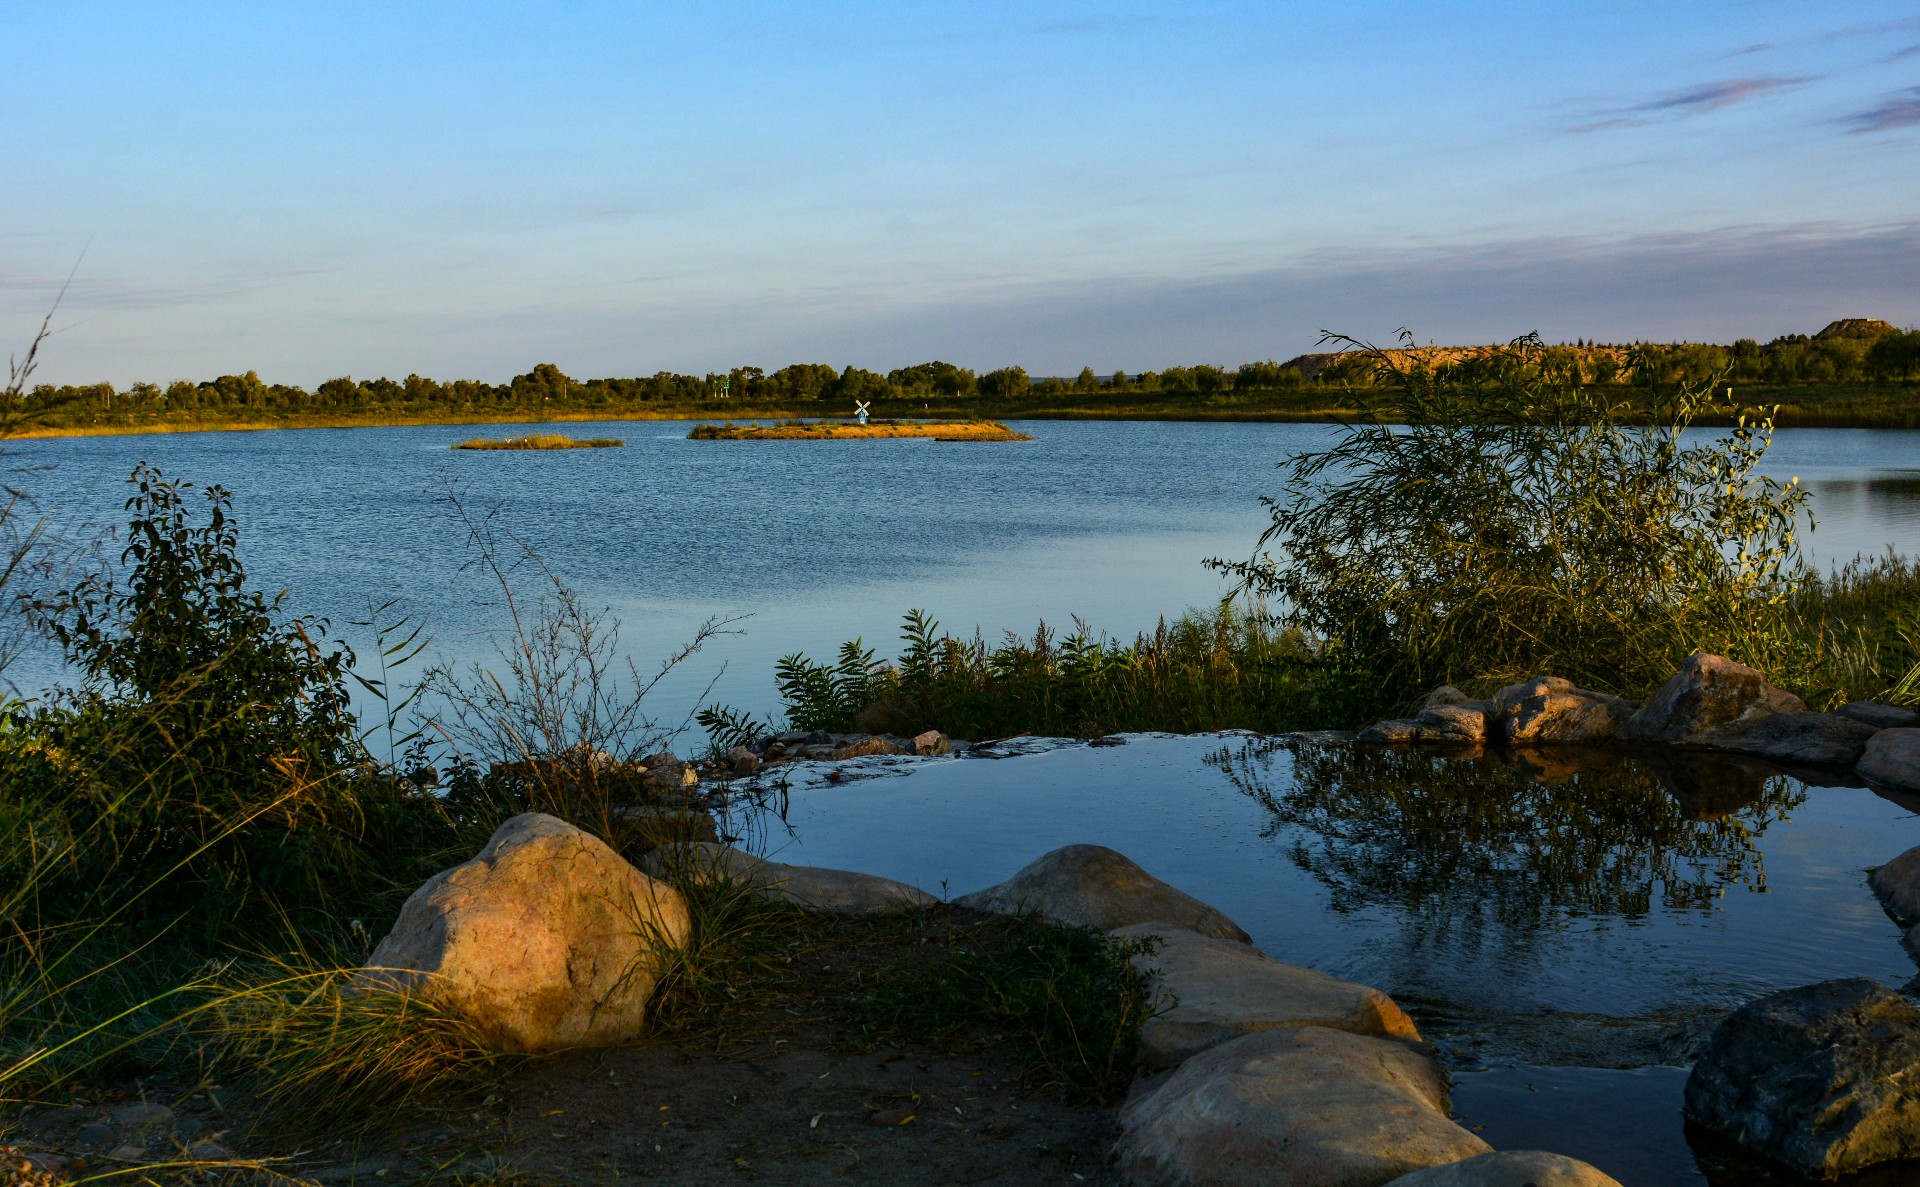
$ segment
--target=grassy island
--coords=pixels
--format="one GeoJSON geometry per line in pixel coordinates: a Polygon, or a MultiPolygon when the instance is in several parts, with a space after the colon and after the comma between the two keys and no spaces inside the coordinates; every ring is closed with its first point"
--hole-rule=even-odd
{"type": "Polygon", "coordinates": [[[450,447],[457,450],[561,450],[587,448],[624,447],[624,441],[616,438],[600,438],[578,439],[559,434],[536,434],[502,439],[472,438],[450,447]]]}
{"type": "Polygon", "coordinates": [[[697,425],[688,435],[692,440],[819,440],[921,438],[943,441],[1026,441],[1032,438],[997,421],[912,421],[878,420],[863,424],[847,420],[781,420],[774,423],[708,423],[697,425]]]}

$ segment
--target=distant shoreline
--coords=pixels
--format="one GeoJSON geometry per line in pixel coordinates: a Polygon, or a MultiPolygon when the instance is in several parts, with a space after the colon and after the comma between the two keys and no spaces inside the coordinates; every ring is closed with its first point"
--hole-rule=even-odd
{"type": "MultiPolygon", "coordinates": [[[[423,410],[415,414],[378,411],[356,414],[293,415],[247,419],[230,416],[30,427],[11,434],[12,440],[212,432],[245,432],[284,429],[569,424],[614,422],[809,419],[841,419],[817,405],[761,406],[704,402],[700,404],[596,409],[532,416],[507,408],[458,413],[423,410]]],[[[966,420],[1096,420],[1213,423],[1349,423],[1366,417],[1356,404],[1326,398],[1344,393],[1288,393],[1271,395],[1196,397],[1175,400],[1049,401],[958,401],[906,409],[886,409],[886,414],[966,420]]],[[[1776,426],[1890,429],[1920,429],[1920,389],[1879,385],[1853,388],[1735,388],[1742,406],[1780,406],[1776,426]]],[[[1705,427],[1731,426],[1738,414],[1717,412],[1698,417],[1695,423],[1705,427]]]]}

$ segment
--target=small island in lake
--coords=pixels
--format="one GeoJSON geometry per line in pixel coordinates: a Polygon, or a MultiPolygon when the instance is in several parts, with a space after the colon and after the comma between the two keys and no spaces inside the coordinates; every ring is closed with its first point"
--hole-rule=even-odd
{"type": "Polygon", "coordinates": [[[688,437],[694,440],[815,440],[925,438],[941,441],[1026,441],[1032,438],[997,421],[983,420],[960,421],[842,420],[782,420],[771,423],[703,423],[695,426],[688,437]]]}
{"type": "Polygon", "coordinates": [[[561,434],[539,434],[499,439],[472,438],[450,447],[457,450],[565,450],[570,449],[624,447],[624,440],[612,438],[575,439],[561,434]]]}

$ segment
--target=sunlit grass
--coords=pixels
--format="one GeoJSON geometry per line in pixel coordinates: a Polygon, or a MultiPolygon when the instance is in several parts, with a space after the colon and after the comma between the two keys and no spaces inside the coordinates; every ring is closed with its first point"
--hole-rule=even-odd
{"type": "Polygon", "coordinates": [[[474,438],[455,444],[451,448],[458,450],[564,450],[568,449],[622,447],[625,443],[619,438],[595,438],[579,439],[560,434],[532,434],[526,436],[497,439],[474,438]]]}
{"type": "Polygon", "coordinates": [[[873,421],[865,424],[834,420],[782,420],[771,424],[749,423],[700,424],[689,433],[689,440],[817,440],[927,438],[942,441],[1024,441],[1032,439],[997,421],[873,421]]]}

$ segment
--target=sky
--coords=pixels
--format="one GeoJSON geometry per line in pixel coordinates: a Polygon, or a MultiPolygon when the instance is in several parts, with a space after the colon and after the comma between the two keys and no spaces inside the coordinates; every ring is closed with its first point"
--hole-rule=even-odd
{"type": "Polygon", "coordinates": [[[245,371],[310,387],[333,375],[503,379],[547,361],[580,378],[822,362],[884,370],[930,359],[1051,374],[1287,358],[1312,348],[1323,329],[1383,341],[1405,326],[1421,341],[1490,342],[1537,330],[1551,340],[1763,340],[1851,315],[1920,323],[1920,12],[1903,2],[1269,3],[543,3],[0,2],[9,62],[0,120],[0,347],[22,350],[71,274],[37,378],[49,382],[157,382],[245,371]]]}

